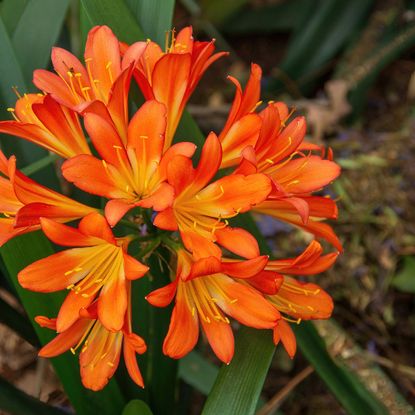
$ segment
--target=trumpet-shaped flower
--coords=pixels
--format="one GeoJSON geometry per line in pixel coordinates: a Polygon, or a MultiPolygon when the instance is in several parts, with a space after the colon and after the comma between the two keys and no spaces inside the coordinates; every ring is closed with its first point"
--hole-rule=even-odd
{"type": "Polygon", "coordinates": [[[276,308],[269,304],[257,290],[235,280],[235,278],[245,279],[253,276],[262,271],[267,261],[267,257],[258,257],[245,261],[224,261],[219,255],[213,256],[216,261],[202,259],[196,260],[185,249],[181,249],[177,252],[178,258],[176,279],[168,285],[150,293],[146,298],[152,305],[163,307],[169,304],[175,297],[175,303],[168,332],[163,345],[163,352],[167,355],[174,358],[181,358],[193,349],[198,339],[200,325],[217,357],[225,363],[229,363],[233,357],[234,349],[234,339],[228,315],[246,326],[262,329],[274,328],[280,316],[276,308]]]}
{"type": "Polygon", "coordinates": [[[89,306],[98,295],[97,310],[99,319],[106,329],[112,331],[118,331],[122,328],[128,305],[128,294],[127,289],[128,281],[142,277],[149,268],[139,262],[125,252],[126,239],[115,239],[104,217],[96,213],[92,213],[81,220],[77,229],[47,219],[41,218],[42,230],[51,241],[63,246],[75,246],[75,248],[62,251],[33,263],[21,271],[18,276],[19,281],[22,286],[33,291],[44,292],[52,292],[66,289],[70,290],[60,310],[56,323],[58,332],[64,331],[74,323],[81,309],[89,306]]]}
{"type": "Polygon", "coordinates": [[[52,49],[51,59],[56,74],[42,69],[34,70],[33,83],[41,90],[51,94],[54,99],[60,103],[79,112],[84,111],[94,100],[106,105],[117,128],[121,135],[125,137],[128,120],[128,92],[134,63],[130,56],[129,65],[125,65],[120,55],[120,48],[118,40],[109,27],[105,26],[96,26],[90,30],[86,43],[84,56],[85,66],[71,53],[61,48],[56,47],[52,49]]]}
{"type": "Polygon", "coordinates": [[[332,266],[338,256],[337,252],[324,255],[321,245],[313,240],[299,257],[279,260],[270,260],[265,267],[265,272],[274,274],[260,274],[247,281],[263,293],[271,304],[282,314],[283,318],[278,321],[274,329],[274,341],[277,345],[280,339],[291,359],[296,352],[296,340],[288,322],[299,324],[303,320],[326,319],[330,317],[333,309],[333,302],[330,296],[316,284],[308,282],[299,282],[289,275],[312,275],[323,272],[332,266]]]}
{"type": "MultiPolygon", "coordinates": [[[[196,234],[212,242],[218,241],[219,244],[233,251],[240,249],[249,248],[253,238],[249,233],[241,229],[232,231],[227,223],[227,219],[247,211],[257,204],[265,200],[271,189],[271,182],[265,175],[259,174],[248,175],[236,174],[224,177],[208,184],[219,169],[222,154],[220,142],[215,134],[211,133],[207,138],[203,148],[201,157],[197,169],[193,168],[190,158],[178,155],[171,160],[167,169],[168,182],[174,187],[175,197],[172,206],[158,213],[154,220],[154,224],[162,229],[173,230],[180,230],[184,242],[187,248],[193,251],[193,239],[196,234]]],[[[235,252],[246,257],[243,252],[235,252]]]]}
{"type": "Polygon", "coordinates": [[[67,222],[81,218],[96,210],[58,193],[39,184],[26,176],[16,169],[16,160],[14,156],[7,159],[0,150],[0,246],[15,236],[24,233],[36,230],[40,228],[40,217],[51,218],[60,222],[67,222]]]}
{"type": "Polygon", "coordinates": [[[166,51],[162,50],[159,45],[151,41],[134,43],[125,53],[124,60],[127,65],[132,61],[136,61],[134,76],[146,99],[150,100],[154,99],[166,105],[168,122],[166,132],[165,151],[170,145],[186,104],[204,73],[211,64],[221,57],[227,54],[227,52],[213,54],[215,49],[214,41],[206,42],[194,41],[191,27],[186,27],[176,35],[173,30],[170,46],[166,44],[166,51]]]}
{"type": "Polygon", "coordinates": [[[272,102],[256,116],[260,118],[260,128],[257,135],[246,140],[242,133],[230,134],[232,128],[240,129],[240,124],[245,117],[252,116],[252,112],[255,108],[254,103],[259,97],[261,73],[258,66],[253,64],[248,82],[244,92],[236,81],[237,91],[228,121],[221,135],[224,152],[222,167],[240,162],[234,173],[250,174],[263,173],[271,179],[273,187],[266,200],[254,207],[256,211],[267,214],[300,227],[318,237],[325,238],[340,250],[342,245],[329,225],[319,222],[323,219],[337,218],[336,203],[330,199],[311,195],[333,181],[340,173],[340,167],[330,159],[325,159],[319,155],[313,154],[312,150],[322,150],[317,146],[304,141],[306,126],[304,117],[296,117],[286,126],[290,114],[285,104],[272,102]]]}
{"type": "Polygon", "coordinates": [[[90,150],[82,130],[78,116],[75,112],[68,108],[59,104],[50,95],[34,94],[27,94],[19,98],[15,107],[7,109],[13,114],[15,121],[0,121],[0,132],[23,138],[47,149],[65,158],[69,158],[79,154],[90,154],[90,150]]]}
{"type": "MultiPolygon", "coordinates": [[[[59,334],[39,351],[39,357],[55,357],[69,350],[74,354],[80,349],[79,355],[80,373],[83,385],[87,388],[96,391],[103,389],[115,372],[118,366],[122,350],[127,371],[134,382],[144,388],[144,382],[137,363],[136,354],[143,354],[146,350],[146,344],[141,337],[131,332],[130,313],[127,314],[122,329],[115,331],[110,331],[103,326],[98,318],[96,302],[86,309],[81,309],[73,324],[59,334]]],[[[50,319],[39,315],[35,320],[39,325],[56,331],[56,319],[50,319]]]]}
{"type": "Polygon", "coordinates": [[[106,206],[105,215],[113,227],[127,211],[135,206],[150,207],[160,211],[171,205],[173,201],[173,187],[166,182],[166,173],[168,161],[175,155],[180,154],[191,156],[195,150],[195,145],[190,143],[182,143],[172,146],[163,156],[166,124],[166,113],[165,106],[153,100],[145,103],[136,113],[129,124],[126,144],[122,140],[110,119],[91,113],[85,114],[85,125],[93,143],[103,160],[90,155],[80,155],[65,162],[62,167],[63,176],[82,190],[111,199],[106,206]]]}

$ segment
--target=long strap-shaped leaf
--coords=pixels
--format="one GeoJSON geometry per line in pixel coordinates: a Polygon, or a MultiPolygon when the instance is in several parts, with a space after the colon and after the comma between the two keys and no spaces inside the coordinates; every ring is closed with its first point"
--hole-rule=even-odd
{"type": "Polygon", "coordinates": [[[129,6],[146,36],[150,38],[161,45],[164,43],[166,32],[171,29],[172,19],[175,0],[126,0],[127,5],[129,6]]]}
{"type": "Polygon", "coordinates": [[[55,45],[62,28],[63,21],[65,17],[69,4],[69,0],[38,0],[34,1],[30,1],[25,8],[15,29],[12,36],[12,43],[21,66],[24,78],[29,85],[32,79],[32,74],[35,69],[46,67],[50,59],[51,48],[55,45]],[[47,12],[47,18],[44,17],[47,12]]]}
{"type": "MultiPolygon", "coordinates": [[[[36,315],[56,316],[62,299],[62,294],[39,294],[25,290],[18,284],[17,275],[22,268],[37,260],[53,253],[53,249],[47,239],[39,233],[31,233],[9,241],[0,251],[10,276],[10,281],[15,287],[28,315],[33,320],[36,315]]],[[[102,392],[96,393],[87,390],[81,385],[77,357],[67,353],[52,360],[55,370],[61,381],[68,396],[78,415],[87,415],[94,413],[109,415],[119,413],[125,404],[117,384],[113,380],[102,392]]],[[[55,334],[50,330],[41,328],[34,322],[34,327],[42,344],[51,340],[55,334]]]]}

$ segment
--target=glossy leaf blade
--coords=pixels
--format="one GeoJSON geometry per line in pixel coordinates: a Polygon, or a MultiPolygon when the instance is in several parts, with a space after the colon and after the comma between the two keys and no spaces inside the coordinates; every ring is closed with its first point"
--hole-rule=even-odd
{"type": "Polygon", "coordinates": [[[35,1],[30,1],[27,5],[17,24],[12,36],[12,43],[18,59],[20,63],[25,80],[29,84],[32,79],[32,74],[35,69],[46,67],[50,59],[51,48],[55,45],[59,36],[69,4],[69,0],[39,0],[35,1]]]}
{"type": "Polygon", "coordinates": [[[175,0],[126,0],[127,5],[128,5],[136,18],[142,30],[146,35],[149,38],[163,46],[165,42],[165,36],[167,31],[171,30],[173,11],[175,3],[175,0]]]}

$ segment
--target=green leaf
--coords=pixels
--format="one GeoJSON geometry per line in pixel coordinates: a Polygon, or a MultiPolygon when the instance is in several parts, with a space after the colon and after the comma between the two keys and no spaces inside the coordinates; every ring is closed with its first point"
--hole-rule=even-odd
{"type": "Polygon", "coordinates": [[[0,378],[0,409],[6,411],[12,415],[63,415],[67,413],[38,400],[16,388],[1,377],[0,378]]]}
{"type": "Polygon", "coordinates": [[[327,352],[325,344],[314,327],[311,322],[303,322],[300,326],[294,327],[297,340],[302,352],[307,359],[313,366],[318,374],[348,413],[358,415],[387,415],[388,412],[381,402],[369,391],[365,388],[356,375],[336,363],[327,352]]]}
{"type": "Polygon", "coordinates": [[[185,382],[203,394],[208,395],[212,388],[219,371],[219,369],[212,363],[206,359],[196,351],[192,351],[179,361],[179,377],[185,382]]]}
{"type": "Polygon", "coordinates": [[[2,18],[0,16],[0,74],[1,72],[0,81],[0,94],[3,102],[9,107],[14,107],[16,96],[12,89],[13,85],[25,92],[26,88],[25,80],[16,55],[8,34],[2,18]]]}
{"type": "Polygon", "coordinates": [[[403,266],[401,270],[394,278],[392,282],[392,285],[401,291],[411,293],[415,293],[415,258],[412,256],[405,256],[404,259],[403,266]]]}
{"type": "Polygon", "coordinates": [[[297,25],[301,15],[298,11],[307,7],[308,0],[292,0],[268,5],[266,4],[261,7],[254,7],[244,8],[229,17],[223,24],[221,28],[224,33],[235,35],[236,34],[241,34],[245,35],[249,34],[258,35],[292,30],[297,25]]]}
{"type": "Polygon", "coordinates": [[[125,407],[122,413],[122,415],[152,415],[152,412],[148,406],[144,401],[135,399],[129,402],[125,407]]]}
{"type": "Polygon", "coordinates": [[[163,46],[165,42],[165,36],[167,31],[171,30],[172,20],[175,0],[126,0],[127,5],[128,5],[136,18],[140,27],[147,37],[163,46]]]}
{"type": "Polygon", "coordinates": [[[224,415],[243,414],[245,415],[254,414],[266,375],[274,353],[275,348],[272,339],[271,331],[259,331],[244,327],[239,332],[236,340],[235,349],[235,354],[230,364],[222,368],[211,392],[203,409],[202,415],[214,415],[219,414],[224,415]]]}
{"type": "MultiPolygon", "coordinates": [[[[35,316],[40,315],[51,317],[56,316],[64,295],[64,292],[44,294],[31,292],[22,288],[17,281],[17,273],[26,266],[39,259],[48,256],[54,252],[49,242],[41,233],[37,232],[20,236],[10,241],[0,249],[1,256],[9,273],[10,282],[14,285],[22,303],[33,324],[36,333],[42,345],[48,342],[57,335],[50,330],[41,328],[33,321],[35,316]]],[[[109,415],[120,413],[125,403],[116,382],[112,380],[102,392],[93,392],[85,389],[81,383],[79,371],[79,366],[77,357],[68,352],[51,360],[58,376],[61,381],[68,396],[78,415],[88,415],[95,412],[102,414],[109,415]]]]}
{"type": "Polygon", "coordinates": [[[38,68],[45,68],[50,60],[51,47],[56,43],[60,33],[69,4],[69,0],[37,0],[35,1],[30,1],[22,14],[11,38],[14,49],[21,66],[24,77],[28,85],[31,83],[33,71],[38,68]]]}
{"type": "Polygon", "coordinates": [[[12,35],[27,4],[28,4],[29,0],[3,0],[0,5],[0,14],[6,27],[7,31],[10,37],[12,35]]]}
{"type": "Polygon", "coordinates": [[[145,39],[144,33],[139,26],[133,14],[124,1],[120,0],[81,0],[81,3],[88,19],[91,25],[108,25],[113,31],[119,39],[125,42],[130,43],[145,39]]]}

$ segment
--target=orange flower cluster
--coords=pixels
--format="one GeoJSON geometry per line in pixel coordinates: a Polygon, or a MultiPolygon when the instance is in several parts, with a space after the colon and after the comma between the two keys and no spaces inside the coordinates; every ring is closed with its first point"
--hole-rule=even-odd
{"type": "Polygon", "coordinates": [[[37,317],[38,324],[57,331],[57,337],[41,349],[40,356],[52,357],[69,350],[79,354],[82,381],[87,388],[98,390],[103,388],[116,370],[122,351],[127,369],[135,383],[144,386],[135,355],[146,352],[145,340],[132,332],[131,285],[135,279],[144,277],[149,270],[143,258],[134,258],[130,249],[133,239],[149,245],[153,234],[170,249],[176,270],[168,285],[145,295],[150,304],[159,307],[175,302],[163,349],[166,355],[176,359],[186,355],[198,342],[200,327],[219,360],[229,364],[235,351],[230,317],[249,327],[273,330],[275,344],[281,341],[290,356],[295,355],[296,343],[290,324],[304,320],[329,318],[333,308],[331,297],[314,283],[299,281],[293,277],[322,273],[333,264],[342,246],[330,226],[322,221],[337,217],[336,204],[332,199],[314,194],[338,177],[340,170],[330,153],[304,140],[306,125],[303,117],[293,117],[285,104],[278,102],[260,103],[261,68],[253,63],[249,79],[244,90],[236,79],[229,77],[236,87],[235,96],[225,126],[219,134],[211,132],[205,140],[198,163],[194,166],[195,144],[181,140],[176,130],[188,100],[207,68],[225,53],[215,53],[215,42],[200,42],[193,39],[191,26],[172,36],[164,51],[154,41],[138,42],[129,46],[121,43],[107,26],[92,28],[88,36],[83,63],[66,50],[54,48],[51,55],[55,73],[44,70],[34,71],[34,84],[43,92],[19,97],[15,107],[9,109],[15,120],[0,122],[0,132],[20,137],[39,145],[65,159],[61,167],[62,176],[81,190],[107,199],[104,211],[87,206],[37,183],[17,170],[14,155],[7,159],[0,151],[0,245],[17,235],[39,229],[53,242],[68,248],[31,264],[18,274],[19,283],[26,289],[46,293],[67,289],[68,293],[56,318],[37,317]],[[336,251],[324,255],[321,244],[314,239],[299,257],[274,260],[261,254],[257,241],[246,229],[231,226],[230,219],[247,211],[265,214],[296,226],[333,245],[336,251]],[[146,100],[131,117],[127,97],[134,78],[146,100]],[[135,230],[133,234],[119,237],[112,232],[126,229],[126,224],[135,230]],[[65,223],[79,220],[77,227],[65,223]],[[139,216],[147,217],[147,227],[139,216]]]}

